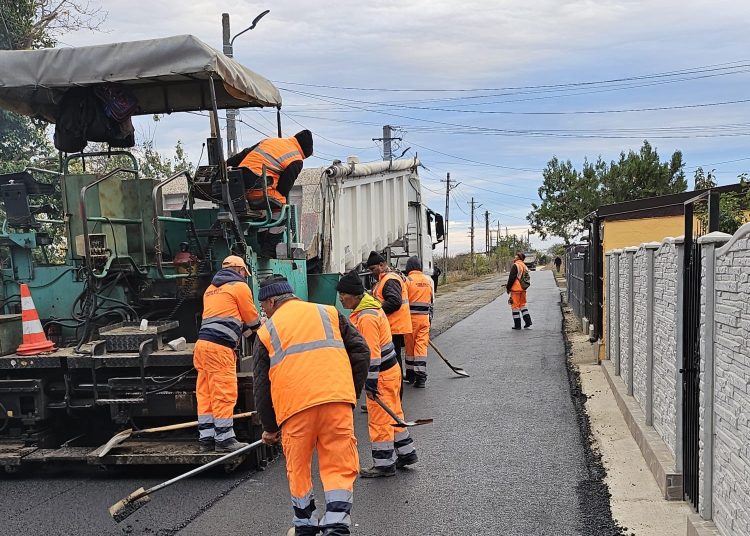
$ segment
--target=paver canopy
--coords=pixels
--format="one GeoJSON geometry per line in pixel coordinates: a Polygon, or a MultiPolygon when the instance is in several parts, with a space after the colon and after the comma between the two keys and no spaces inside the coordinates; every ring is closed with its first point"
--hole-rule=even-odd
{"type": "Polygon", "coordinates": [[[209,84],[210,77],[214,77],[218,108],[281,106],[280,91],[268,80],[214,49],[190,34],[166,38],[82,47],[16,51],[0,51],[0,108],[54,123],[59,111],[59,104],[65,91],[71,87],[92,85],[109,82],[126,84],[138,99],[139,107],[137,114],[148,114],[210,109],[211,103],[209,84]]]}

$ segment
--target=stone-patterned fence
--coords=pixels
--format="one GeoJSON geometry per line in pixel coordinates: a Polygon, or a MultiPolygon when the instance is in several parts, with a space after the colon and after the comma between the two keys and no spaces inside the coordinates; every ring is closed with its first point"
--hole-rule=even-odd
{"type": "MultiPolygon", "coordinates": [[[[703,274],[702,278],[699,495],[699,513],[703,519],[713,520],[721,536],[750,536],[750,224],[746,224],[732,237],[722,233],[713,233],[701,238],[703,274]]],[[[661,243],[652,243],[608,252],[605,271],[607,358],[611,360],[615,378],[642,408],[647,428],[651,425],[673,456],[676,473],[682,470],[682,328],[684,251],[682,238],[667,238],[661,243]]]]}

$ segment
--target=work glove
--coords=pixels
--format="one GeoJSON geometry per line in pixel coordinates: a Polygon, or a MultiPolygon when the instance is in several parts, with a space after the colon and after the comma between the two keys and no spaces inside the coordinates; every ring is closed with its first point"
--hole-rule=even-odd
{"type": "Polygon", "coordinates": [[[368,379],[365,385],[365,391],[368,398],[373,398],[373,396],[379,395],[377,383],[378,383],[377,379],[372,380],[368,379]]]}

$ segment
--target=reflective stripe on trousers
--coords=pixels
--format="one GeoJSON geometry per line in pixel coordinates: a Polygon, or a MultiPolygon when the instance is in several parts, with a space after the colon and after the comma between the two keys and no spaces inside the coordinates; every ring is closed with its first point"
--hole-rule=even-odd
{"type": "Polygon", "coordinates": [[[214,420],[212,414],[203,414],[205,415],[198,414],[198,423],[199,439],[213,439],[215,435],[214,420]]]}
{"type": "Polygon", "coordinates": [[[376,442],[372,442],[372,454],[374,465],[377,467],[385,467],[393,465],[396,460],[396,453],[393,441],[380,441],[376,442]]]}
{"type": "Polygon", "coordinates": [[[318,520],[312,516],[316,508],[314,498],[313,489],[311,488],[303,497],[296,497],[292,495],[291,500],[294,513],[293,523],[295,527],[318,527],[318,520]]]}
{"type": "Polygon", "coordinates": [[[325,492],[326,502],[326,512],[320,523],[321,527],[325,527],[337,524],[350,525],[351,523],[350,515],[353,501],[353,492],[345,489],[336,489],[325,492]]]}

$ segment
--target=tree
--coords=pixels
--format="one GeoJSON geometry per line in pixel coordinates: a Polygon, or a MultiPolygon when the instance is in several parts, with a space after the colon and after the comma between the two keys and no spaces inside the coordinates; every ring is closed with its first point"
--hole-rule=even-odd
{"type": "Polygon", "coordinates": [[[548,163],[543,173],[544,181],[538,192],[542,204],[532,203],[532,211],[527,217],[533,232],[545,240],[549,236],[556,236],[562,238],[566,244],[583,230],[583,218],[596,207],[598,197],[596,188],[592,188],[592,179],[589,166],[584,165],[586,173],[580,174],[574,169],[571,161],[561,162],[557,157],[553,157],[548,163]]]}
{"type": "MultiPolygon", "coordinates": [[[[750,206],[750,186],[746,172],[737,176],[741,187],[741,192],[725,192],[720,194],[719,203],[719,231],[733,235],[742,225],[748,221],[748,210],[750,206]]],[[[699,166],[694,173],[694,186],[696,190],[702,190],[714,188],[718,185],[713,170],[706,172],[699,166]]],[[[707,203],[704,201],[695,205],[695,215],[705,228],[708,224],[708,212],[707,203]]]]}
{"type": "Polygon", "coordinates": [[[600,157],[592,164],[585,160],[581,172],[576,171],[570,161],[562,163],[554,156],[543,172],[544,183],[539,190],[540,204],[532,203],[532,210],[527,217],[534,231],[543,239],[549,236],[556,236],[564,240],[566,245],[584,230],[584,218],[601,205],[681,192],[687,189],[681,151],[675,151],[667,162],[661,162],[657,151],[645,140],[639,151],[621,152],[619,160],[607,163],[600,157]]]}

